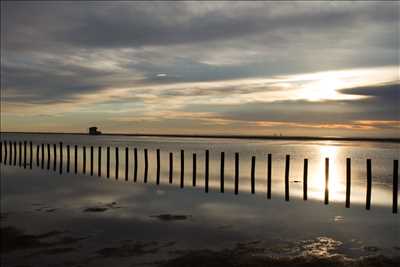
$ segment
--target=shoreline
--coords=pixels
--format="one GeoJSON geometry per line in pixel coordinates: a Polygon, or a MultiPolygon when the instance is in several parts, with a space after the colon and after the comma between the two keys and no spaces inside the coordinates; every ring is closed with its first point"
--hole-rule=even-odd
{"type": "MultiPolygon", "coordinates": [[[[306,136],[273,136],[251,135],[213,135],[201,134],[197,135],[193,134],[160,134],[138,133],[103,133],[98,136],[116,136],[151,137],[181,138],[199,138],[222,139],[239,139],[262,140],[286,140],[309,141],[344,141],[367,142],[373,142],[396,143],[400,143],[400,138],[388,138],[356,137],[328,137],[306,136]]],[[[0,134],[33,134],[64,135],[82,135],[89,136],[89,133],[81,133],[59,132],[0,132],[0,134]]]]}

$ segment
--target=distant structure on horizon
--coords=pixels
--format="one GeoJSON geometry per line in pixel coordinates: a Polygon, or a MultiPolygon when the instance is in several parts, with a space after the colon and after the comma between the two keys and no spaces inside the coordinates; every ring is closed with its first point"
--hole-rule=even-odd
{"type": "Polygon", "coordinates": [[[89,135],[100,135],[101,133],[101,131],[96,130],[99,128],[97,127],[89,127],[89,135]]]}

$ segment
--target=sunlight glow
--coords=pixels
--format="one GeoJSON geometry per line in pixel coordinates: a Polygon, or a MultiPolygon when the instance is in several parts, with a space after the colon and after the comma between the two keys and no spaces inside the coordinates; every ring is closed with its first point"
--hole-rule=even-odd
{"type": "Polygon", "coordinates": [[[321,199],[324,197],[325,183],[325,158],[329,158],[329,197],[330,201],[333,200],[339,200],[343,199],[344,189],[344,184],[340,181],[339,166],[337,166],[338,163],[339,147],[327,144],[320,147],[320,160],[318,164],[319,168],[311,184],[310,195],[312,195],[316,198],[321,199]]]}

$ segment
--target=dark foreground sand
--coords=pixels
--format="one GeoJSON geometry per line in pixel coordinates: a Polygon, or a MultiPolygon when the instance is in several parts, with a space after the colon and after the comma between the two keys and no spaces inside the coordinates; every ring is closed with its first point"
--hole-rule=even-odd
{"type": "Polygon", "coordinates": [[[143,184],[79,175],[58,174],[39,170],[27,170],[1,165],[1,266],[177,266],[356,266],[400,266],[399,216],[390,213],[390,207],[375,207],[369,212],[358,206],[347,209],[335,204],[327,206],[317,203],[294,200],[287,203],[278,199],[266,201],[265,196],[244,194],[239,196],[214,192],[206,194],[201,190],[190,188],[180,189],[166,185],[143,184]]]}

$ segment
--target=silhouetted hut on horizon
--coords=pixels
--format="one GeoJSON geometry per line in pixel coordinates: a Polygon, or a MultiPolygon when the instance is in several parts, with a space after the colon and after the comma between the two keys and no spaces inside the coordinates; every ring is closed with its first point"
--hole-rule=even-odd
{"type": "Polygon", "coordinates": [[[97,127],[89,127],[89,135],[100,135],[101,133],[101,131],[96,130],[99,128],[97,127]]]}

